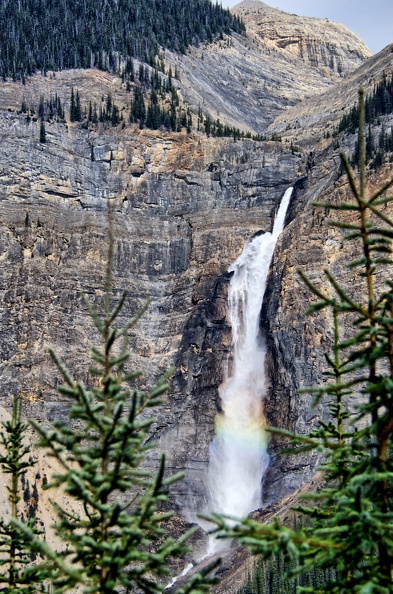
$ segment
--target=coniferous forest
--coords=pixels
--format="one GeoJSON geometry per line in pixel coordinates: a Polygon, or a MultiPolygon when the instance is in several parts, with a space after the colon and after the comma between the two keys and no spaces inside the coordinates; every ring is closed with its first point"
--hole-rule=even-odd
{"type": "MultiPolygon", "coordinates": [[[[372,94],[365,98],[365,124],[373,124],[380,116],[390,114],[393,110],[393,74],[389,78],[385,73],[383,78],[375,87],[372,94]]],[[[342,117],[339,123],[338,132],[345,131],[353,134],[358,131],[359,121],[359,105],[354,105],[349,112],[342,117]]]]}
{"type": "MultiPolygon", "coordinates": [[[[379,83],[375,85],[373,92],[365,98],[365,122],[367,126],[366,134],[365,155],[366,163],[373,169],[378,170],[383,164],[387,154],[390,162],[393,162],[393,128],[390,126],[386,127],[381,118],[393,113],[393,75],[389,76],[385,74],[379,83]],[[379,132],[376,134],[372,127],[374,125],[379,126],[379,132]]],[[[353,134],[358,133],[359,111],[359,107],[355,104],[341,119],[339,123],[337,133],[342,132],[353,134]]],[[[356,141],[354,151],[350,160],[352,166],[356,166],[359,158],[359,145],[356,141]]]]}
{"type": "Polygon", "coordinates": [[[0,75],[4,78],[23,79],[38,70],[42,71],[94,67],[105,70],[117,70],[119,57],[137,57],[148,63],[153,63],[160,47],[183,53],[189,45],[212,40],[214,36],[235,31],[242,33],[245,29],[244,24],[227,10],[206,0],[86,0],[0,0],[0,75]]]}

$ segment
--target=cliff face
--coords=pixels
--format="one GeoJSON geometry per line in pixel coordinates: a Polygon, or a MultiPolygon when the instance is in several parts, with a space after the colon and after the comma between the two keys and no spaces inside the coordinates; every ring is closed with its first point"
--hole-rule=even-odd
{"type": "Polygon", "coordinates": [[[169,400],[159,413],[154,438],[167,453],[170,469],[189,469],[187,480],[176,486],[175,496],[182,507],[189,494],[201,501],[204,495],[203,474],[207,466],[209,442],[214,431],[214,417],[219,406],[217,388],[222,378],[222,363],[230,348],[230,331],[226,317],[225,270],[243,248],[244,241],[256,232],[270,230],[275,210],[286,188],[304,174],[307,158],[301,153],[293,154],[280,143],[209,139],[196,133],[191,135],[109,128],[92,131],[81,130],[76,124],[46,124],[47,143],[39,143],[39,124],[13,112],[2,112],[0,124],[6,149],[3,155],[0,182],[1,251],[3,262],[0,285],[2,294],[1,329],[3,338],[0,395],[3,403],[9,406],[12,393],[19,392],[26,402],[26,413],[45,420],[66,416],[67,402],[60,402],[55,390],[58,378],[45,350],[53,345],[79,377],[86,381],[87,352],[93,332],[79,293],[86,292],[97,304],[101,300],[108,239],[107,234],[106,205],[108,200],[114,212],[115,234],[114,279],[115,294],[126,288],[131,292],[124,315],[130,316],[149,297],[152,303],[131,338],[135,353],[134,364],[145,370],[146,384],[175,362],[177,370],[169,400]],[[91,146],[95,156],[91,161],[91,146]]]}
{"type": "MultiPolygon", "coordinates": [[[[299,393],[300,388],[319,384],[323,381],[322,372],[325,368],[324,353],[329,350],[332,339],[332,320],[323,311],[316,316],[305,317],[304,313],[312,297],[297,273],[298,268],[303,270],[315,285],[326,291],[330,290],[322,271],[327,268],[345,285],[348,292],[363,290],[345,263],[354,258],[353,247],[345,242],[343,233],[329,225],[329,212],[313,206],[314,201],[331,203],[351,199],[345,175],[340,174],[340,151],[350,156],[354,151],[355,135],[341,136],[339,143],[334,138],[340,119],[344,112],[357,101],[358,89],[362,87],[370,94],[376,82],[393,69],[393,51],[389,46],[368,60],[332,89],[320,95],[306,99],[277,117],[269,130],[281,135],[284,143],[290,142],[308,149],[307,179],[299,184],[290,210],[288,224],[276,252],[262,314],[262,324],[269,338],[269,352],[267,364],[271,392],[266,401],[266,412],[271,425],[289,427],[300,433],[305,432],[327,414],[326,406],[311,408],[312,395],[299,393]]],[[[313,457],[281,457],[279,453],[281,447],[280,440],[276,438],[270,442],[271,463],[264,479],[264,500],[267,505],[301,485],[305,479],[313,477],[317,460],[313,457]]],[[[391,168],[387,163],[377,174],[368,172],[368,186],[370,191],[391,176],[391,168]]],[[[383,128],[389,129],[393,122],[393,114],[384,116],[371,127],[374,138],[378,138],[383,128]]],[[[340,328],[344,336],[350,334],[350,326],[340,328]]],[[[361,395],[355,393],[350,404],[354,406],[361,395]]]]}
{"type": "MultiPolygon", "coordinates": [[[[358,102],[358,88],[363,88],[367,94],[372,93],[375,87],[382,79],[384,75],[392,72],[393,64],[393,45],[389,45],[380,52],[366,61],[358,68],[349,74],[341,83],[322,93],[306,99],[297,105],[289,108],[279,114],[268,128],[268,132],[278,134],[283,141],[302,145],[311,150],[317,150],[328,147],[332,144],[331,137],[335,134],[340,120],[345,112],[358,102]]],[[[345,137],[340,139],[341,150],[348,151],[353,151],[353,137],[349,142],[345,137]]],[[[386,128],[390,125],[391,116],[382,118],[386,128]]]]}

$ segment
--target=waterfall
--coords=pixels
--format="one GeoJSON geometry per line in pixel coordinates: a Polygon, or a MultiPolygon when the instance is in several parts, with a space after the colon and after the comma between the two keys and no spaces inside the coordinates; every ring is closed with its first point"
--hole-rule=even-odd
{"type": "MultiPolygon", "coordinates": [[[[223,412],[216,419],[216,435],[210,446],[210,456],[208,473],[209,511],[237,517],[243,517],[261,506],[261,481],[268,464],[266,435],[264,431],[265,422],[262,403],[265,393],[265,380],[264,363],[266,348],[259,331],[259,319],[270,265],[277,240],[284,226],[285,218],[292,191],[290,187],[283,196],[274,224],[273,233],[267,232],[254,238],[246,244],[242,253],[230,267],[228,272],[233,272],[229,287],[228,305],[233,337],[233,362],[231,375],[225,379],[219,389],[223,412]]],[[[213,545],[210,552],[218,549],[213,545]]]]}

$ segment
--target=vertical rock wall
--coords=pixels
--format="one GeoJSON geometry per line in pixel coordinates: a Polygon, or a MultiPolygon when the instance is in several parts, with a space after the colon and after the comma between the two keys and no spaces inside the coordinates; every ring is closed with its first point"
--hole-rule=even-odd
{"type": "Polygon", "coordinates": [[[13,392],[22,393],[27,414],[46,421],[55,417],[66,418],[67,404],[55,393],[59,376],[49,359],[46,348],[53,345],[77,377],[87,382],[88,348],[95,334],[80,297],[83,291],[98,304],[103,300],[103,277],[108,241],[106,209],[108,199],[114,212],[114,295],[126,288],[131,292],[123,316],[129,318],[148,297],[152,303],[130,337],[134,353],[132,364],[145,370],[143,385],[148,385],[172,363],[176,368],[172,389],[158,415],[153,438],[168,455],[168,465],[172,470],[187,469],[187,479],[177,485],[174,494],[181,507],[189,496],[200,502],[204,497],[203,475],[208,459],[207,449],[214,431],[214,418],[219,406],[217,391],[228,356],[231,338],[226,315],[226,269],[243,248],[244,241],[256,232],[271,229],[273,215],[284,192],[306,170],[303,153],[292,154],[279,143],[208,139],[200,135],[164,134],[157,132],[101,131],[99,138],[75,127],[55,124],[47,128],[47,144],[38,142],[38,122],[27,124],[22,116],[3,114],[0,124],[4,139],[0,178],[0,289],[1,295],[0,326],[2,331],[0,402],[9,407],[13,392]],[[94,143],[95,161],[91,161],[91,144],[94,143]]]}

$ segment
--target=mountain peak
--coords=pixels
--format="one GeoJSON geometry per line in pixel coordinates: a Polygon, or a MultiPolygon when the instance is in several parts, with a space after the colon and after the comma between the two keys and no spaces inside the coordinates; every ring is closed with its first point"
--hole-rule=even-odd
{"type": "Polygon", "coordinates": [[[259,0],[244,0],[232,8],[232,12],[243,20],[246,26],[248,35],[254,42],[268,47],[272,50],[298,57],[309,66],[334,72],[340,76],[345,76],[365,59],[371,56],[372,52],[360,38],[343,25],[325,18],[307,17],[297,15],[273,8],[259,0]]]}
{"type": "Polygon", "coordinates": [[[279,10],[268,5],[260,0],[243,0],[234,6],[230,11],[237,13],[239,10],[250,9],[262,10],[272,12],[278,12],[279,10]]]}

